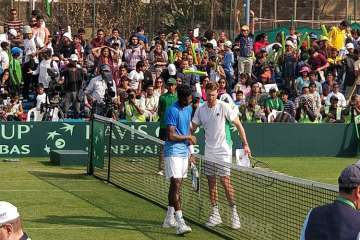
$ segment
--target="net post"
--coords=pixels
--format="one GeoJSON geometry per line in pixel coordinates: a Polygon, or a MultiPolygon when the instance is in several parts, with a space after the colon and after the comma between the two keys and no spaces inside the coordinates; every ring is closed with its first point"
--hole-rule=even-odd
{"type": "Polygon", "coordinates": [[[90,143],[89,153],[89,160],[87,166],[87,175],[93,175],[93,142],[94,124],[94,116],[92,116],[90,123],[90,137],[89,139],[90,143]]]}
{"type": "Polygon", "coordinates": [[[108,164],[107,181],[109,184],[110,180],[110,176],[111,170],[110,172],[111,166],[111,152],[112,136],[112,132],[113,124],[114,123],[110,122],[110,131],[109,135],[108,148],[108,164]]]}

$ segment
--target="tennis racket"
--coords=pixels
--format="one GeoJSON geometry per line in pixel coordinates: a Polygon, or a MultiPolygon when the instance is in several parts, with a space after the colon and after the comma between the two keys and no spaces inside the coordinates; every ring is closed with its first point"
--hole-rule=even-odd
{"type": "Polygon", "coordinates": [[[263,161],[261,161],[252,156],[250,157],[249,158],[251,163],[251,167],[254,168],[269,169],[270,169],[270,165],[267,163],[263,161]]]}
{"type": "Polygon", "coordinates": [[[199,192],[200,188],[200,185],[199,172],[197,168],[194,163],[191,163],[191,167],[192,183],[192,187],[195,192],[199,192]]]}

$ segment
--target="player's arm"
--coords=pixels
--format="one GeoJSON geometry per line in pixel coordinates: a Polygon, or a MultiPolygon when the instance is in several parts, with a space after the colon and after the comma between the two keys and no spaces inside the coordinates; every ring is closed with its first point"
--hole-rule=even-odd
{"type": "Polygon", "coordinates": [[[250,157],[251,155],[251,151],[249,146],[248,143],[245,131],[238,117],[236,117],[232,122],[233,124],[237,129],[239,133],[240,137],[241,138],[244,149],[244,153],[249,155],[250,157]]]}
{"type": "Polygon", "coordinates": [[[192,144],[196,144],[196,137],[192,135],[181,135],[177,134],[176,130],[176,126],[170,125],[168,125],[167,130],[167,132],[168,136],[167,136],[170,141],[180,142],[185,141],[189,141],[191,145],[192,144]]]}

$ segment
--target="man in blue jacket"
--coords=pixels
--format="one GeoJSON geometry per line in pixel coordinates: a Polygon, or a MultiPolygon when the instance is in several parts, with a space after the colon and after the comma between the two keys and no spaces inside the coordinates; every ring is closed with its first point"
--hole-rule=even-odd
{"type": "Polygon", "coordinates": [[[360,164],[353,164],[344,169],[338,179],[339,189],[339,195],[334,202],[326,205],[311,209],[306,218],[303,227],[300,238],[300,240],[360,240],[360,211],[359,213],[360,205],[360,164]]]}

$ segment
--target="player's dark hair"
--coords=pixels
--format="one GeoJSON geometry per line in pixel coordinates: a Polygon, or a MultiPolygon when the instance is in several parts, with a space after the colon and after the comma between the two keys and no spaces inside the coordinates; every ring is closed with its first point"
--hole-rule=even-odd
{"type": "Polygon", "coordinates": [[[187,98],[192,95],[192,91],[190,87],[191,86],[185,85],[181,85],[177,87],[177,94],[179,99],[182,99],[187,98]]]}

